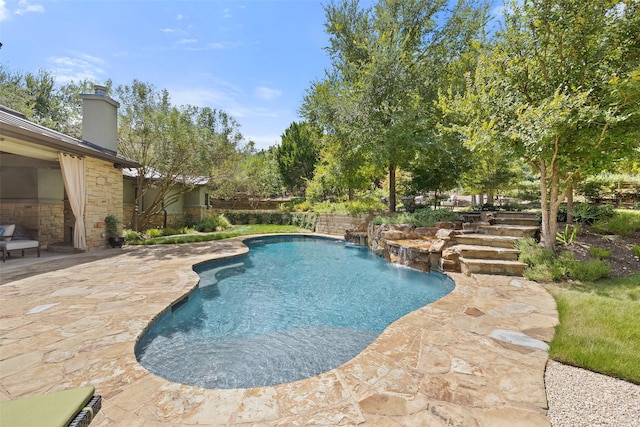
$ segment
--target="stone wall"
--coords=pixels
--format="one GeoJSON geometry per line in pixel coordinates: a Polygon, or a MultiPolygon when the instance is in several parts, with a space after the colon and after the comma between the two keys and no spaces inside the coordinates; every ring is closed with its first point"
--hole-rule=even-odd
{"type": "Polygon", "coordinates": [[[85,223],[87,246],[88,250],[105,247],[107,243],[104,219],[107,215],[112,214],[121,221],[125,221],[123,209],[123,179],[122,170],[114,167],[113,163],[91,158],[85,158],[86,187],[85,223]]]}
{"type": "Polygon", "coordinates": [[[365,229],[370,215],[362,214],[358,215],[342,214],[319,214],[316,224],[315,232],[319,233],[339,236],[344,237],[347,230],[355,229],[360,227],[364,224],[365,229]]]}

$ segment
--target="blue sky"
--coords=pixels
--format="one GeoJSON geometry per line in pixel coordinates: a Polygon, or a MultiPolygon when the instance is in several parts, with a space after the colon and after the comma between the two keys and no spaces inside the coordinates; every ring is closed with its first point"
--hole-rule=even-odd
{"type": "MultiPolygon", "coordinates": [[[[0,0],[0,61],[11,70],[36,73],[42,68],[54,74],[59,82],[88,78],[100,84],[111,78],[115,85],[131,83],[135,78],[152,84],[158,89],[167,88],[175,105],[189,104],[221,109],[235,117],[246,140],[253,140],[258,148],[265,148],[280,142],[280,136],[291,123],[300,119],[298,112],[306,90],[314,80],[322,78],[330,63],[325,48],[329,40],[324,30],[325,16],[323,6],[330,0],[181,0],[0,0]]],[[[365,0],[360,3],[370,5],[373,1],[365,0]]]]}
{"type": "Polygon", "coordinates": [[[322,78],[330,60],[323,48],[328,44],[324,29],[325,16],[321,1],[314,0],[178,1],[115,0],[0,0],[0,61],[12,71],[26,71],[36,73],[40,68],[52,72],[60,82],[88,78],[98,83],[111,79],[116,84],[130,84],[135,78],[168,90],[175,105],[188,104],[223,109],[237,119],[246,140],[252,139],[260,149],[279,143],[280,136],[292,121],[300,120],[298,113],[305,91],[313,80],[322,78]]]}

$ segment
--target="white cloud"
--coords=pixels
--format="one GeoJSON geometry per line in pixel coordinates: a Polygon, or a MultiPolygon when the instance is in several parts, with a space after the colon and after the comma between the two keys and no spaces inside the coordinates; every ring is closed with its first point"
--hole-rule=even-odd
{"type": "Polygon", "coordinates": [[[225,18],[230,18],[232,17],[231,12],[229,8],[225,8],[223,12],[224,19],[225,18]]]}
{"type": "Polygon", "coordinates": [[[179,44],[191,44],[196,43],[199,41],[196,39],[182,39],[177,42],[179,44]]]}
{"type": "Polygon", "coordinates": [[[9,12],[6,6],[5,0],[0,0],[0,22],[2,22],[9,18],[9,12]]]}
{"type": "Polygon", "coordinates": [[[68,82],[72,80],[76,81],[86,79],[98,82],[107,76],[107,73],[103,66],[106,62],[100,58],[91,55],[80,53],[74,53],[72,56],[54,57],[48,59],[53,64],[52,73],[56,76],[56,80],[61,83],[68,82]]]}
{"type": "Polygon", "coordinates": [[[255,88],[254,93],[254,97],[264,100],[268,101],[276,99],[283,93],[279,90],[262,86],[255,88]]]}
{"type": "Polygon", "coordinates": [[[29,0],[20,0],[18,3],[18,9],[16,9],[15,14],[22,15],[28,13],[44,13],[45,10],[43,5],[38,4],[30,4],[29,0]]]}

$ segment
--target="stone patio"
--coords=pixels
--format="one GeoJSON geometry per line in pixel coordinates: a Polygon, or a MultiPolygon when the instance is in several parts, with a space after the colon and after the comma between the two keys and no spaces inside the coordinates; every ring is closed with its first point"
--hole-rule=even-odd
{"type": "Polygon", "coordinates": [[[247,250],[240,238],[199,244],[150,247],[126,247],[116,255],[77,264],[62,260],[60,267],[47,269],[35,263],[33,275],[9,282],[11,259],[0,271],[4,283],[0,288],[0,400],[92,384],[103,397],[103,407],[91,426],[242,425],[270,426],[323,425],[424,426],[549,426],[543,374],[548,355],[543,341],[550,341],[558,318],[553,298],[537,284],[517,277],[451,274],[457,285],[453,292],[439,301],[412,312],[390,325],[376,341],[350,362],[313,378],[276,386],[248,389],[212,390],[172,383],[147,372],[135,359],[134,346],[137,338],[154,318],[197,285],[198,278],[191,265],[216,258],[240,254],[247,250]]]}

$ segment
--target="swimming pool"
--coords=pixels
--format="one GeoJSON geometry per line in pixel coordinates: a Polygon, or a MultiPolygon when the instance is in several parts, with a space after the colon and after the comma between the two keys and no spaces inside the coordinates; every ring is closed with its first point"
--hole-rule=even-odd
{"type": "Polygon", "coordinates": [[[175,305],[147,330],[136,345],[136,357],[148,370],[171,381],[208,388],[244,388],[280,384],[314,376],[339,366],[354,357],[373,341],[391,323],[404,315],[449,293],[455,287],[451,279],[439,273],[425,273],[393,265],[375,255],[365,247],[351,245],[343,241],[307,236],[271,236],[246,240],[249,254],[204,264],[194,268],[201,278],[198,288],[185,300],[175,305]]]}

